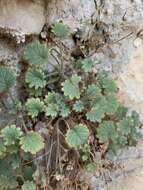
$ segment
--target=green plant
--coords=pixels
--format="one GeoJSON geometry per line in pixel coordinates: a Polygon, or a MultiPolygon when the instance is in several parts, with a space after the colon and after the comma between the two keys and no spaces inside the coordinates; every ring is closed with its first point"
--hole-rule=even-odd
{"type": "Polygon", "coordinates": [[[70,129],[67,131],[66,140],[68,142],[69,146],[77,149],[86,143],[87,143],[88,138],[89,134],[89,131],[86,125],[80,124],[78,126],[77,124],[74,128],[70,129]]]}
{"type": "Polygon", "coordinates": [[[47,47],[45,45],[40,43],[39,41],[35,41],[35,42],[30,43],[25,50],[24,54],[24,58],[31,66],[38,67],[44,67],[42,66],[48,63],[49,51],[47,47]]]}
{"type": "Polygon", "coordinates": [[[44,143],[42,137],[37,133],[31,131],[29,132],[25,135],[26,136],[21,137],[20,142],[21,147],[25,152],[29,152],[33,154],[35,154],[40,150],[44,148],[44,143]]]}
{"type": "Polygon", "coordinates": [[[6,176],[1,175],[0,178],[0,188],[6,190],[11,189],[15,189],[18,185],[15,179],[6,177],[6,176]]]}
{"type": "Polygon", "coordinates": [[[57,37],[62,38],[66,38],[69,34],[70,30],[69,27],[61,22],[56,22],[58,23],[54,23],[52,27],[52,31],[57,37]]]}
{"type": "MultiPolygon", "coordinates": [[[[23,172],[23,166],[22,166],[26,159],[26,156],[22,156],[28,152],[32,155],[37,153],[44,148],[44,141],[42,137],[36,132],[32,131],[30,131],[26,134],[18,127],[15,126],[15,125],[6,126],[6,127],[0,131],[0,140],[1,144],[0,149],[0,188],[3,189],[16,189],[18,186],[17,177],[20,176],[21,180],[23,181],[26,176],[23,172]]],[[[22,185],[22,189],[28,188],[29,189],[31,188],[32,190],[35,189],[34,183],[33,185],[32,182],[25,182],[23,186],[22,185]]]]}
{"type": "Polygon", "coordinates": [[[23,190],[36,190],[36,188],[35,184],[31,181],[27,181],[23,184],[22,189],[23,190]]]}
{"type": "Polygon", "coordinates": [[[0,93],[8,91],[15,83],[16,78],[11,70],[6,67],[2,66],[0,66],[0,93]]]}
{"type": "MultiPolygon", "coordinates": [[[[79,168],[84,167],[87,171],[92,172],[101,167],[104,160],[109,159],[111,160],[116,158],[119,149],[126,147],[135,145],[140,137],[138,130],[140,126],[139,115],[134,111],[129,114],[128,109],[120,104],[117,99],[116,94],[118,90],[116,83],[106,72],[100,72],[94,73],[94,68],[101,62],[89,58],[81,59],[70,65],[71,73],[67,73],[67,66],[63,65],[64,59],[63,52],[58,52],[61,59],[59,62],[53,55],[53,49],[49,49],[46,44],[35,41],[26,46],[23,58],[28,62],[25,75],[26,98],[24,97],[22,102],[14,101],[15,105],[17,119],[7,126],[0,130],[0,189],[15,189],[20,187],[23,190],[36,190],[35,181],[41,183],[42,188],[46,186],[48,181],[52,180],[56,181],[56,175],[67,174],[67,165],[72,165],[73,168],[79,168]],[[55,66],[49,60],[49,56],[53,56],[59,64],[55,66]],[[100,152],[101,160],[97,160],[96,152],[100,152]],[[49,70],[49,65],[53,67],[49,70]]],[[[7,92],[14,84],[16,79],[9,69],[5,67],[0,67],[0,93],[7,92]]],[[[62,38],[67,37],[69,33],[69,28],[61,22],[52,25],[52,31],[57,37],[62,38]]],[[[70,168],[68,175],[73,174],[70,168]]]]}
{"type": "Polygon", "coordinates": [[[79,84],[81,80],[81,77],[76,75],[73,75],[70,79],[66,80],[63,84],[63,86],[62,90],[63,90],[65,96],[67,96],[72,100],[74,98],[75,98],[79,99],[80,97],[80,91],[79,84]]]}
{"type": "Polygon", "coordinates": [[[100,63],[100,62],[96,60],[97,61],[94,61],[88,58],[85,59],[81,61],[82,69],[86,72],[92,72],[92,70],[95,65],[100,63]]]}
{"type": "Polygon", "coordinates": [[[4,145],[8,146],[11,145],[15,144],[16,141],[19,140],[22,135],[22,130],[21,132],[20,128],[18,128],[14,125],[10,125],[12,126],[8,126],[1,130],[1,135],[0,135],[3,139],[4,141],[4,145]]]}
{"type": "Polygon", "coordinates": [[[40,101],[40,99],[38,98],[32,98],[28,99],[28,100],[25,105],[26,105],[26,108],[28,112],[28,116],[29,115],[33,118],[38,116],[39,113],[44,111],[45,109],[44,102],[40,101]]]}
{"type": "MultiPolygon", "coordinates": [[[[39,109],[37,107],[36,115],[32,117],[37,117],[39,112],[45,112],[45,116],[53,119],[61,117],[65,118],[72,120],[75,113],[83,122],[81,125],[77,120],[77,123],[70,129],[68,129],[65,140],[69,145],[71,147],[82,152],[82,159],[85,164],[85,168],[94,168],[93,157],[91,160],[90,148],[88,144],[89,130],[94,133],[94,139],[98,140],[99,144],[98,148],[100,152],[100,145],[106,144],[107,149],[105,152],[106,154],[102,156],[110,159],[114,159],[119,149],[125,146],[134,145],[138,138],[139,134],[137,129],[139,126],[139,119],[137,114],[131,114],[131,116],[127,116],[127,108],[122,107],[116,98],[116,94],[118,90],[117,86],[114,80],[112,80],[106,72],[99,72],[95,75],[93,71],[96,64],[100,63],[98,60],[94,61],[88,58],[77,61],[78,67],[74,64],[73,70],[74,70],[73,74],[67,79],[66,77],[61,79],[64,82],[55,85],[50,92],[43,97],[42,104],[39,109]],[[86,145],[87,143],[87,148],[83,151],[81,147],[86,145]],[[56,85],[61,87],[57,91],[56,85]],[[95,127],[93,130],[93,123],[95,127]]],[[[30,107],[27,109],[29,113],[34,114],[33,107],[32,105],[32,111],[30,111],[30,107]]],[[[46,83],[44,78],[40,81],[44,81],[46,85],[46,83]]],[[[43,90],[44,86],[40,85],[43,90]]],[[[60,22],[60,26],[62,25],[60,22]]]]}
{"type": "Polygon", "coordinates": [[[47,116],[51,116],[52,118],[57,116],[59,115],[65,117],[67,117],[69,115],[70,111],[68,107],[65,102],[65,97],[58,93],[53,92],[49,92],[47,96],[46,94],[45,100],[46,108],[46,114],[47,116]]]}
{"type": "Polygon", "coordinates": [[[73,105],[73,110],[77,112],[82,112],[84,109],[84,105],[83,101],[79,100],[77,100],[73,105]]]}
{"type": "Polygon", "coordinates": [[[23,133],[22,130],[14,125],[10,125],[12,126],[7,126],[3,129],[0,131],[0,135],[2,142],[3,140],[3,144],[2,151],[5,152],[6,152],[7,148],[14,145],[14,146],[18,146],[20,145],[22,149],[26,152],[31,152],[29,153],[35,154],[44,147],[43,139],[42,138],[38,133],[31,131],[30,131],[26,134],[23,133]]]}
{"type": "Polygon", "coordinates": [[[42,88],[45,87],[46,84],[45,77],[44,73],[41,71],[33,69],[29,69],[27,73],[26,74],[26,78],[25,80],[28,84],[30,89],[31,88],[35,88],[35,90],[38,90],[38,88],[42,88]]]}

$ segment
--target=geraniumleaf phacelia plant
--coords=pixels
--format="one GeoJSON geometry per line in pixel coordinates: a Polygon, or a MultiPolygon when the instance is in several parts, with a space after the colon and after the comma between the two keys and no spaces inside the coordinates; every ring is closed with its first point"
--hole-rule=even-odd
{"type": "MultiPolygon", "coordinates": [[[[25,78],[26,98],[21,102],[21,106],[17,111],[17,119],[10,125],[6,125],[0,132],[0,189],[16,189],[20,186],[24,190],[28,189],[35,190],[36,186],[33,180],[33,176],[39,172],[40,178],[45,179],[38,169],[43,167],[43,163],[47,160],[44,172],[46,173],[47,167],[52,158],[52,164],[55,160],[56,170],[58,170],[57,163],[60,165],[60,170],[58,171],[53,170],[52,177],[61,171],[60,159],[56,156],[61,155],[64,149],[67,156],[67,149],[72,149],[72,152],[76,152],[69,158],[68,156],[69,164],[73,163],[74,156],[77,155],[75,163],[81,164],[87,171],[94,172],[97,167],[96,158],[94,150],[101,153],[101,159],[115,159],[119,149],[126,147],[135,145],[140,135],[139,131],[140,123],[138,114],[134,111],[129,114],[127,108],[123,106],[118,102],[116,94],[118,90],[116,83],[106,72],[98,72],[94,73],[94,69],[100,60],[94,60],[90,58],[75,60],[72,66],[70,64],[71,74],[66,74],[67,68],[63,65],[63,58],[56,67],[49,60],[49,56],[52,55],[52,50],[48,48],[46,43],[42,43],[35,41],[26,46],[24,53],[23,58],[27,63],[28,67],[25,74],[25,78]],[[36,165],[36,172],[34,163],[42,164],[42,167],[36,165]],[[47,146],[52,142],[49,150],[47,152],[47,146]],[[47,69],[49,65],[54,69],[47,69]],[[50,155],[57,157],[53,159],[50,155]],[[38,156],[41,150],[42,155],[38,156]],[[62,151],[59,151],[60,147],[62,147],[62,151]],[[31,178],[29,180],[29,172],[31,178]],[[44,162],[41,161],[44,157],[44,162]],[[103,146],[105,150],[103,152],[103,146]],[[55,147],[57,148],[55,152],[55,147]]],[[[11,90],[17,80],[14,74],[6,67],[0,65],[0,94],[11,90]]],[[[61,22],[52,25],[52,33],[60,40],[69,35],[69,27],[61,22]]]]}

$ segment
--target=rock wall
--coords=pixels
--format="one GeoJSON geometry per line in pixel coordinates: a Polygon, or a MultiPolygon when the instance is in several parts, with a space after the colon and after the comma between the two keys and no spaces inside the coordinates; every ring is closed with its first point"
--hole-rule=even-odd
{"type": "MultiPolygon", "coordinates": [[[[56,21],[62,20],[69,25],[72,31],[74,31],[78,28],[84,31],[82,38],[86,40],[90,37],[90,32],[94,30],[95,23],[100,22],[101,26],[98,35],[100,32],[100,41],[104,41],[102,47],[96,53],[91,55],[99,58],[102,62],[101,67],[110,72],[116,79],[119,86],[119,93],[118,95],[121,102],[140,113],[141,120],[143,120],[143,74],[143,17],[143,0],[65,0],[9,0],[0,0],[0,62],[5,61],[15,69],[19,70],[20,68],[18,63],[19,57],[19,53],[25,44],[26,37],[30,35],[38,35],[42,29],[43,25],[46,23],[50,24],[56,21]],[[103,39],[103,31],[107,30],[108,36],[108,40],[103,39]]],[[[126,178],[117,178],[116,183],[111,183],[109,189],[118,190],[126,190],[130,189],[137,190],[142,190],[141,185],[139,188],[138,184],[143,184],[143,180],[141,178],[143,175],[143,170],[140,168],[140,172],[133,172],[131,176],[128,174],[126,178]],[[135,176],[139,173],[140,177],[135,176]]],[[[123,162],[127,171],[132,171],[131,164],[135,163],[135,168],[142,165],[143,159],[140,158],[140,163],[132,158],[130,164],[126,164],[129,162],[123,162]]],[[[132,151],[133,156],[135,151],[139,149],[140,154],[142,154],[142,142],[140,142],[136,149],[132,151]]],[[[92,185],[95,186],[95,179],[93,179],[92,185]]],[[[107,187],[104,183],[105,188],[107,187]]]]}
{"type": "MultiPolygon", "coordinates": [[[[0,0],[0,37],[6,34],[7,38],[11,37],[15,39],[20,45],[25,42],[25,36],[32,34],[39,34],[45,22],[52,23],[58,20],[62,20],[69,25],[72,31],[76,30],[78,28],[82,29],[84,32],[83,38],[87,38],[91,30],[93,30],[93,26],[91,22],[101,21],[105,26],[109,34],[109,42],[102,47],[103,48],[94,55],[102,60],[102,67],[112,73],[118,78],[120,91],[119,96],[122,102],[123,102],[130,107],[136,109],[140,114],[142,120],[143,118],[142,114],[143,112],[143,102],[142,93],[143,89],[142,84],[142,77],[141,75],[143,68],[142,64],[143,60],[142,52],[143,48],[142,40],[143,36],[143,30],[142,32],[143,24],[142,20],[143,18],[143,4],[142,0],[105,0],[42,0],[20,0],[22,1],[16,0],[11,1],[9,0],[0,0]]],[[[5,45],[3,50],[3,45],[1,45],[0,52],[0,59],[4,59],[9,56],[5,50],[5,45]]],[[[7,44],[7,41],[0,44],[7,44]]]]}

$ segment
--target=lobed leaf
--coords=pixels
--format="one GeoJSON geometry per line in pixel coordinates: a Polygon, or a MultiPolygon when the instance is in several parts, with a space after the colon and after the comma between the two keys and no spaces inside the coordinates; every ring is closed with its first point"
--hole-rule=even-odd
{"type": "Polygon", "coordinates": [[[97,85],[93,84],[89,85],[88,84],[87,93],[87,97],[92,98],[96,98],[100,96],[101,96],[101,90],[97,85]]]}
{"type": "Polygon", "coordinates": [[[119,104],[117,100],[117,99],[114,94],[108,94],[106,97],[106,113],[108,114],[112,114],[112,115],[117,112],[118,106],[119,108],[119,104]]]}
{"type": "Polygon", "coordinates": [[[131,116],[133,118],[134,122],[134,126],[139,127],[140,126],[140,122],[139,115],[136,111],[132,111],[131,116]]]}
{"type": "Polygon", "coordinates": [[[39,89],[37,88],[41,88],[45,87],[46,83],[45,76],[43,72],[39,70],[33,69],[29,69],[27,73],[26,74],[26,78],[25,80],[27,84],[28,82],[29,87],[32,88],[34,87],[37,91],[39,89]]]}
{"type": "Polygon", "coordinates": [[[82,69],[86,72],[92,72],[94,68],[94,67],[96,64],[100,64],[100,62],[96,60],[97,61],[93,60],[95,61],[91,60],[93,59],[87,58],[81,61],[82,69]]]}
{"type": "Polygon", "coordinates": [[[71,129],[68,130],[66,136],[66,140],[70,147],[72,147],[78,149],[78,148],[86,143],[87,143],[88,138],[89,134],[89,131],[86,125],[80,124],[78,125],[77,125],[71,129]]]}
{"type": "Polygon", "coordinates": [[[0,136],[3,137],[4,143],[6,146],[13,145],[18,141],[16,140],[19,140],[23,133],[22,133],[21,129],[15,126],[16,125],[10,125],[12,126],[8,126],[6,127],[1,130],[1,134],[0,136]]]}
{"type": "Polygon", "coordinates": [[[21,159],[19,155],[20,154],[15,154],[11,155],[11,165],[13,170],[14,170],[20,167],[21,163],[21,159]]]}
{"type": "Polygon", "coordinates": [[[36,190],[36,187],[33,181],[25,181],[23,185],[22,186],[22,190],[36,190]]]}
{"type": "Polygon", "coordinates": [[[102,72],[97,75],[97,79],[98,79],[100,84],[104,91],[104,93],[108,94],[106,93],[108,93],[112,94],[110,93],[116,93],[118,89],[116,84],[115,81],[108,76],[107,72],[102,72]]]}
{"type": "Polygon", "coordinates": [[[126,117],[128,109],[128,108],[125,107],[121,105],[120,104],[115,114],[115,117],[116,115],[117,119],[119,119],[119,120],[124,118],[125,117],[126,117]]]}
{"type": "Polygon", "coordinates": [[[93,162],[91,163],[90,163],[86,165],[86,169],[88,172],[92,172],[92,173],[96,171],[97,167],[97,165],[93,162]]]}
{"type": "Polygon", "coordinates": [[[100,142],[105,143],[109,141],[109,140],[113,140],[114,141],[117,137],[116,127],[112,121],[103,121],[99,126],[97,130],[97,137],[99,138],[100,142]]]}
{"type": "Polygon", "coordinates": [[[2,175],[0,177],[0,189],[4,190],[15,189],[16,189],[17,185],[18,186],[17,182],[14,178],[10,178],[2,175]]]}
{"type": "Polygon", "coordinates": [[[16,78],[13,73],[12,71],[7,68],[3,66],[0,66],[0,93],[7,91],[15,84],[16,78]]]}
{"type": "Polygon", "coordinates": [[[107,108],[107,103],[105,97],[102,95],[96,97],[98,98],[92,101],[91,102],[91,109],[90,111],[86,113],[86,118],[91,121],[94,122],[101,122],[101,120],[105,117],[105,113],[107,108]]]}
{"type": "Polygon", "coordinates": [[[36,66],[40,67],[38,66],[42,66],[48,63],[49,54],[49,50],[48,49],[45,45],[40,43],[39,41],[37,41],[30,43],[26,48],[24,54],[24,59],[27,60],[30,65],[36,66]]]}
{"type": "Polygon", "coordinates": [[[127,135],[130,134],[131,130],[131,127],[134,126],[134,122],[132,118],[130,117],[125,117],[127,118],[123,118],[123,120],[121,120],[118,124],[118,125],[119,132],[120,130],[123,135],[127,135]]]}
{"type": "Polygon", "coordinates": [[[67,117],[69,115],[70,111],[68,107],[65,103],[65,97],[61,94],[54,92],[49,92],[47,96],[46,94],[45,100],[46,106],[47,104],[46,109],[46,115],[49,116],[53,117],[54,118],[59,115],[64,116],[62,117],[67,117]]]}
{"type": "Polygon", "coordinates": [[[44,148],[44,140],[38,133],[31,131],[29,132],[25,135],[21,137],[20,141],[21,147],[25,152],[29,152],[33,154],[35,154],[40,151],[40,150],[44,148]]]}
{"type": "Polygon", "coordinates": [[[6,146],[5,146],[3,141],[2,140],[1,138],[0,140],[0,157],[3,156],[5,156],[6,148],[6,146]]]}
{"type": "Polygon", "coordinates": [[[108,151],[106,155],[106,158],[110,160],[114,161],[117,155],[117,151],[119,148],[117,144],[112,144],[114,143],[110,144],[109,148],[108,146],[108,151]]]}
{"type": "Polygon", "coordinates": [[[42,96],[42,89],[40,88],[37,89],[33,88],[28,88],[29,95],[32,97],[33,96],[34,97],[38,97],[42,96]]]}
{"type": "Polygon", "coordinates": [[[70,110],[68,106],[64,106],[63,104],[61,111],[60,109],[60,116],[64,117],[68,117],[70,113],[70,110]]]}
{"type": "Polygon", "coordinates": [[[84,104],[83,101],[79,100],[75,102],[73,106],[73,110],[75,110],[77,112],[82,112],[84,108],[84,104]]]}
{"type": "Polygon", "coordinates": [[[53,24],[55,25],[52,26],[52,31],[57,37],[62,38],[66,38],[69,34],[70,30],[69,27],[61,22],[57,22],[53,24]]]}
{"type": "Polygon", "coordinates": [[[69,97],[71,100],[75,98],[79,99],[80,97],[80,93],[79,84],[81,80],[81,77],[77,76],[78,75],[73,75],[70,79],[66,80],[63,84],[63,88],[62,89],[64,93],[64,95],[69,97]]]}
{"type": "Polygon", "coordinates": [[[0,159],[0,176],[4,176],[11,177],[13,174],[13,170],[10,165],[9,161],[9,157],[2,159],[0,159]]]}
{"type": "Polygon", "coordinates": [[[37,117],[39,113],[43,112],[44,110],[45,112],[45,107],[44,102],[43,102],[38,98],[29,98],[26,103],[26,108],[28,112],[28,116],[29,115],[33,118],[37,117]]]}
{"type": "Polygon", "coordinates": [[[59,109],[58,105],[54,104],[49,104],[46,108],[45,112],[46,110],[46,116],[51,116],[53,118],[57,117],[58,113],[59,113],[59,109]]]}
{"type": "Polygon", "coordinates": [[[92,122],[97,122],[95,121],[100,122],[101,122],[102,118],[106,117],[105,116],[105,109],[100,106],[100,104],[97,104],[95,107],[91,108],[91,110],[90,111],[86,113],[86,118],[92,122]]]}

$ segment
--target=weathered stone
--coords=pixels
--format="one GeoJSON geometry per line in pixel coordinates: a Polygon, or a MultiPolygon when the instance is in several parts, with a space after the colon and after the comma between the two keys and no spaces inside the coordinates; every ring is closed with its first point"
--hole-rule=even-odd
{"type": "Polygon", "coordinates": [[[44,15],[44,8],[42,5],[42,1],[23,0],[12,0],[14,1],[8,0],[1,0],[0,3],[0,26],[4,28],[15,29],[18,31],[20,31],[26,34],[37,33],[39,33],[43,25],[45,20],[44,15]]]}
{"type": "MultiPolygon", "coordinates": [[[[74,31],[79,28],[84,31],[83,38],[88,39],[94,28],[91,24],[91,15],[94,21],[96,21],[104,23],[109,33],[109,40],[93,57],[100,59],[102,62],[101,67],[114,75],[119,86],[119,92],[118,97],[122,103],[139,112],[142,122],[143,120],[143,74],[143,36],[142,32],[143,24],[143,0],[101,0],[69,0],[71,1],[63,0],[47,0],[47,5],[42,3],[45,1],[40,0],[0,0],[0,36],[6,32],[8,38],[10,33],[11,38],[16,38],[16,42],[18,43],[25,42],[25,34],[39,34],[46,20],[50,24],[56,21],[62,20],[69,25],[72,31],[74,31]],[[95,2],[97,2],[98,12],[96,8],[95,2]],[[98,14],[100,8],[100,17],[98,14]],[[100,2],[104,3],[100,6],[100,2]]],[[[142,141],[140,141],[136,148],[130,149],[129,151],[124,150],[122,155],[119,157],[125,167],[124,170],[116,171],[110,173],[112,181],[109,185],[108,189],[113,190],[142,190],[143,182],[143,171],[142,167],[143,161],[142,157],[143,155],[142,141]],[[122,174],[126,173],[126,177],[122,174]]],[[[19,50],[13,46],[9,42],[4,39],[0,43],[0,60],[6,60],[6,65],[11,65],[14,70],[19,71],[18,66],[18,54],[19,50]]],[[[107,189],[104,178],[96,178],[88,173],[87,182],[91,181],[91,186],[94,190],[96,189],[103,190],[107,189]]],[[[66,43],[70,49],[74,47],[72,42],[70,43],[66,43]]],[[[4,122],[2,118],[0,122],[4,122]]]]}
{"type": "Polygon", "coordinates": [[[142,76],[143,70],[143,43],[142,39],[138,38],[134,41],[134,46],[135,46],[134,50],[131,55],[130,58],[129,64],[124,67],[124,71],[119,75],[118,84],[120,90],[119,93],[119,97],[121,101],[122,102],[126,105],[130,107],[131,109],[135,109],[140,114],[141,118],[142,121],[143,119],[143,74],[142,76]]]}

